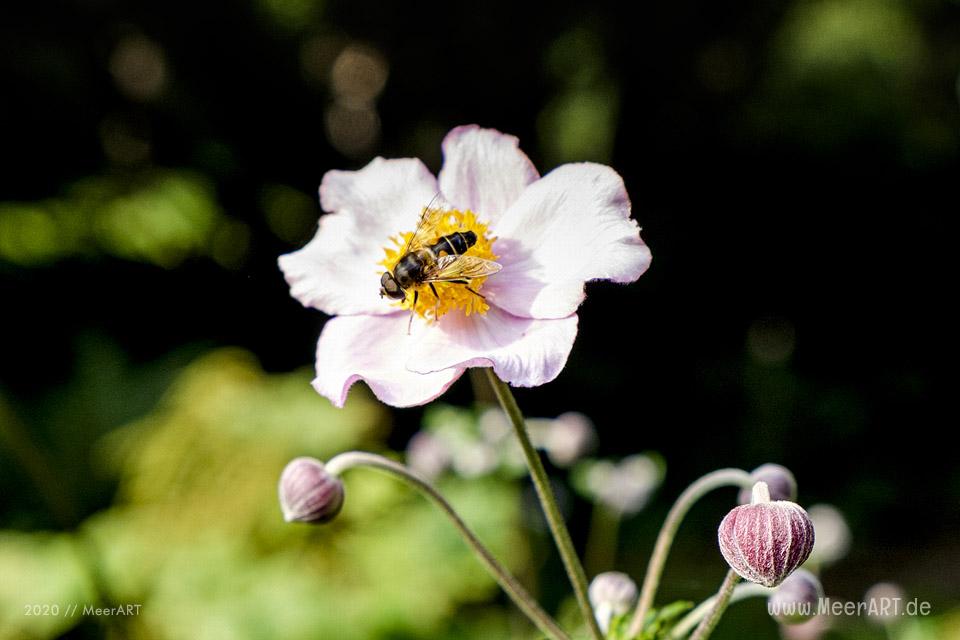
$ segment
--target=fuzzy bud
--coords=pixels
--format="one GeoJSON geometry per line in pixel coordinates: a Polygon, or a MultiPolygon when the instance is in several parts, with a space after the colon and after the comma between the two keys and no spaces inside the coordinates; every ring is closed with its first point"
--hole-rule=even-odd
{"type": "Polygon", "coordinates": [[[596,445],[596,432],[593,424],[587,416],[576,412],[567,412],[557,417],[549,427],[544,435],[543,445],[552,463],[560,468],[567,468],[592,451],[596,445]]]}
{"type": "Polygon", "coordinates": [[[817,615],[820,601],[823,597],[823,591],[820,581],[811,573],[804,569],[798,569],[786,579],[768,599],[767,604],[769,614],[780,623],[789,625],[802,623],[817,615]]]}
{"type": "Polygon", "coordinates": [[[296,521],[317,524],[328,522],[338,514],[344,501],[344,488],[340,479],[328,473],[321,461],[309,457],[299,457],[288,463],[281,475],[278,487],[280,505],[286,522],[296,521]]]}
{"type": "MultiPolygon", "coordinates": [[[[785,467],[772,463],[767,463],[751,471],[752,482],[766,482],[772,500],[781,500],[794,501],[797,496],[797,485],[794,475],[785,467]]],[[[750,502],[752,493],[751,489],[745,488],[740,491],[738,498],[738,504],[746,504],[750,502]]]]}
{"type": "Polygon", "coordinates": [[[636,583],[627,575],[620,572],[612,571],[598,574],[591,583],[588,590],[588,596],[594,608],[598,624],[605,635],[613,618],[625,614],[632,608],[638,597],[638,591],[636,583]]]}
{"type": "Polygon", "coordinates": [[[407,446],[406,455],[407,463],[410,468],[429,479],[433,480],[450,467],[452,460],[452,453],[449,446],[438,436],[428,431],[418,431],[410,440],[407,446]]]}
{"type": "Polygon", "coordinates": [[[815,547],[811,556],[811,562],[819,566],[826,566],[844,558],[850,549],[852,536],[850,529],[842,513],[836,507],[826,504],[818,504],[810,507],[808,513],[818,533],[815,547]]]}
{"type": "Polygon", "coordinates": [[[775,587],[781,583],[809,557],[814,543],[813,524],[805,511],[797,504],[787,501],[770,501],[769,491],[765,482],[757,482],[753,489],[753,499],[751,504],[738,506],[727,514],[718,529],[718,539],[721,552],[727,562],[734,571],[746,580],[769,587],[775,587]]]}
{"type": "Polygon", "coordinates": [[[784,640],[821,640],[831,627],[831,618],[826,615],[818,615],[807,621],[798,624],[781,626],[781,634],[784,640]]]}
{"type": "Polygon", "coordinates": [[[900,586],[893,583],[883,582],[874,585],[867,591],[863,599],[867,606],[867,612],[868,620],[879,625],[891,624],[904,614],[904,604],[907,598],[906,594],[900,586]]]}

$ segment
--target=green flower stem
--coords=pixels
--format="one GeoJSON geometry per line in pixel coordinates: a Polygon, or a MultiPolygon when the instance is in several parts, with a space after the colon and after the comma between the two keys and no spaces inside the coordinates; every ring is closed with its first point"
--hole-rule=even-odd
{"type": "Polygon", "coordinates": [[[603,634],[600,629],[588,597],[588,588],[585,573],[579,560],[550,486],[548,477],[541,460],[528,435],[524,418],[508,385],[495,374],[492,368],[486,368],[487,377],[498,400],[511,422],[525,456],[536,491],[575,594],[579,606],[585,618],[591,637],[595,640],[603,640],[603,634]]]}
{"type": "Polygon", "coordinates": [[[681,522],[691,507],[702,497],[715,489],[728,486],[751,487],[754,482],[748,472],[738,469],[729,468],[714,471],[703,476],[690,485],[679,497],[671,508],[657,538],[652,556],[649,562],[636,609],[626,637],[632,638],[640,634],[646,617],[652,605],[669,552],[681,522]]]}
{"type": "Polygon", "coordinates": [[[598,502],[594,505],[586,547],[584,565],[589,575],[595,575],[604,571],[612,570],[616,564],[620,523],[620,514],[598,502]]]}
{"type": "Polygon", "coordinates": [[[723,582],[716,596],[708,614],[702,619],[699,625],[689,640],[706,640],[716,626],[730,602],[735,587],[740,578],[738,574],[732,569],[729,569],[723,582]]]}
{"type": "Polygon", "coordinates": [[[386,472],[412,485],[436,504],[448,517],[468,544],[500,585],[513,601],[544,634],[553,640],[570,640],[570,638],[552,617],[544,611],[513,575],[502,565],[482,543],[439,491],[424,478],[401,464],[379,455],[363,452],[346,452],[336,456],[325,464],[326,471],[334,476],[339,476],[348,469],[356,467],[369,467],[386,472]]]}
{"type": "MultiPolygon", "coordinates": [[[[679,640],[685,637],[712,609],[718,597],[715,595],[705,600],[676,624],[671,631],[669,636],[670,640],[679,640]]],[[[754,597],[768,597],[776,590],[754,583],[738,584],[734,589],[729,604],[733,604],[742,600],[754,597]]]]}

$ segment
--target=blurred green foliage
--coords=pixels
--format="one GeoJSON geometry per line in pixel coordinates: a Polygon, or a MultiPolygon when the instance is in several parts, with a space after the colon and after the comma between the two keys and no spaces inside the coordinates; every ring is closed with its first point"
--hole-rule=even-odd
{"type": "Polygon", "coordinates": [[[921,68],[926,53],[922,32],[912,12],[901,0],[819,0],[795,4],[783,25],[777,41],[778,54],[783,56],[791,73],[808,82],[826,82],[845,79],[851,81],[857,74],[870,73],[881,74],[890,79],[893,88],[908,81],[910,76],[921,68]]]}
{"type": "MultiPolygon", "coordinates": [[[[338,410],[312,392],[307,372],[267,376],[248,352],[227,349],[208,354],[184,369],[156,409],[145,417],[105,435],[94,449],[102,467],[118,477],[116,503],[86,519],[75,533],[2,533],[0,546],[0,638],[53,638],[83,618],[23,615],[25,605],[56,604],[63,610],[72,603],[143,604],[141,615],[112,619],[129,638],[305,638],[440,637],[451,632],[451,612],[468,603],[488,601],[497,588],[443,516],[407,487],[379,473],[354,470],[346,476],[347,502],[336,522],[321,528],[283,523],[276,501],[276,481],[286,461],[299,454],[326,458],[348,448],[382,449],[386,423],[384,410],[362,393],[353,393],[346,409],[338,410]]],[[[519,533],[518,488],[514,483],[492,477],[471,482],[449,477],[441,488],[479,535],[510,566],[522,566],[527,553],[519,533]]],[[[478,629],[507,628],[506,614],[484,611],[478,629]]],[[[483,637],[468,631],[457,624],[456,637],[483,637]]]]}
{"type": "Polygon", "coordinates": [[[546,52],[545,65],[551,78],[557,85],[556,94],[539,114],[537,124],[539,137],[548,166],[579,161],[609,162],[613,151],[618,115],[619,98],[617,85],[606,70],[607,65],[600,36],[588,27],[579,27],[557,37],[546,52]]]}
{"type": "Polygon", "coordinates": [[[70,186],[64,196],[35,202],[0,202],[0,259],[20,266],[37,266],[70,258],[103,254],[129,260],[145,262],[169,269],[175,267],[191,256],[210,255],[224,266],[233,267],[243,260],[249,240],[249,232],[244,224],[225,215],[219,206],[211,183],[202,176],[186,171],[151,170],[137,176],[113,175],[86,178],[70,186]]]}
{"type": "Polygon", "coordinates": [[[304,25],[310,24],[318,18],[322,11],[324,4],[323,0],[258,0],[257,4],[262,13],[278,25],[291,31],[302,29],[304,25]]]}
{"type": "Polygon", "coordinates": [[[880,129],[896,140],[907,162],[927,164],[955,154],[960,140],[952,123],[956,104],[945,103],[930,84],[931,55],[915,6],[903,0],[813,0],[793,3],[774,37],[764,83],[753,101],[753,115],[764,135],[783,135],[815,148],[830,149],[868,138],[880,129]]]}

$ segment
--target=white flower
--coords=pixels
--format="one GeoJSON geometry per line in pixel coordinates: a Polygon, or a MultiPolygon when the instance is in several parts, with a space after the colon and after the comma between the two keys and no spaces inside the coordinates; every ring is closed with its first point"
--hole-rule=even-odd
{"type": "Polygon", "coordinates": [[[634,282],[650,265],[651,256],[630,213],[630,203],[621,177],[608,166],[588,163],[562,165],[542,178],[512,136],[473,125],[453,129],[443,141],[444,164],[436,179],[418,159],[375,159],[360,171],[329,171],[319,189],[324,211],[316,236],[301,250],[282,256],[279,262],[293,294],[302,303],[336,317],[326,323],[317,345],[315,389],[341,407],[353,382],[364,380],[382,402],[395,406],[423,405],[441,394],[469,367],[493,367],[497,376],[515,386],[536,386],[553,380],[564,367],[577,333],[577,308],[583,300],[585,282],[601,279],[622,283],[634,282]],[[427,287],[420,287],[412,330],[407,333],[412,294],[401,304],[380,297],[380,275],[399,257],[402,240],[414,230],[425,206],[438,201],[460,227],[475,231],[478,243],[467,252],[498,262],[503,270],[471,285],[483,298],[468,292],[463,285],[443,283],[437,302],[427,287]],[[432,317],[438,307],[441,318],[432,317]]]}

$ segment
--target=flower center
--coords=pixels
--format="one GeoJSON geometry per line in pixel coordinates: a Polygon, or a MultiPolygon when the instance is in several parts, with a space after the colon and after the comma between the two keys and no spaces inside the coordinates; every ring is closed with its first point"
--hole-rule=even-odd
{"type": "MultiPolygon", "coordinates": [[[[473,313],[485,314],[489,307],[484,298],[478,295],[485,281],[486,277],[468,278],[469,284],[454,282],[421,282],[417,278],[413,285],[406,288],[405,297],[394,304],[403,309],[411,309],[423,318],[435,321],[452,309],[461,309],[467,317],[473,313]]],[[[462,255],[473,256],[487,260],[497,260],[491,248],[496,238],[488,235],[488,225],[477,220],[476,214],[471,211],[429,209],[425,214],[429,222],[429,228],[418,230],[418,243],[422,238],[428,246],[435,246],[440,239],[451,234],[473,232],[476,240],[462,255]]],[[[389,238],[390,245],[383,248],[387,257],[378,264],[392,273],[404,256],[404,251],[415,232],[407,230],[389,238]]],[[[435,259],[447,255],[447,251],[438,250],[435,259]]]]}

